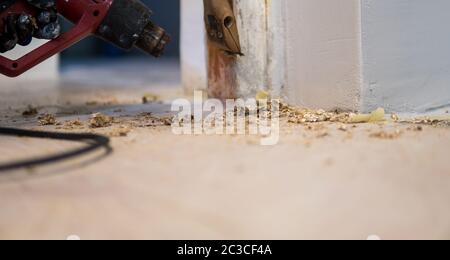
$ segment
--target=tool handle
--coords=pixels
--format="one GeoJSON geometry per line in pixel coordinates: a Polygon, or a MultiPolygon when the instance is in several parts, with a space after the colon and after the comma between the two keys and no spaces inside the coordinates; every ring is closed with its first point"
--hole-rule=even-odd
{"type": "MultiPolygon", "coordinates": [[[[16,60],[11,60],[0,55],[0,73],[10,77],[16,77],[29,70],[47,59],[69,47],[95,32],[98,27],[106,15],[109,8],[114,0],[58,0],[57,5],[58,13],[74,23],[74,26],[68,31],[64,33],[57,38],[48,42],[16,60]]],[[[22,0],[6,11],[10,12],[28,10],[29,6],[22,0]]]]}

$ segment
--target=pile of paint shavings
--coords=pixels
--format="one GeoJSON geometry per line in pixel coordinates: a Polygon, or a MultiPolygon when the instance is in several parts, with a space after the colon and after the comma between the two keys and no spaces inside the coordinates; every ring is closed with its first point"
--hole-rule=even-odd
{"type": "MultiPolygon", "coordinates": [[[[368,114],[358,114],[345,112],[333,111],[326,111],[322,109],[316,109],[318,110],[302,108],[290,105],[286,103],[282,102],[280,104],[280,118],[287,118],[288,123],[301,124],[315,123],[326,122],[333,122],[347,124],[370,123],[376,123],[385,121],[385,111],[383,108],[379,108],[368,114]]],[[[259,90],[255,97],[257,101],[265,100],[269,100],[271,98],[269,93],[264,90],[259,90]]],[[[345,131],[343,126],[339,127],[345,131]]]]}
{"type": "Polygon", "coordinates": [[[444,116],[433,116],[421,117],[415,118],[411,120],[400,120],[399,123],[406,123],[418,125],[426,125],[438,127],[450,127],[450,116],[446,115],[444,116]]]}
{"type": "Polygon", "coordinates": [[[130,122],[133,127],[148,127],[167,126],[172,126],[173,116],[156,116],[151,113],[142,113],[138,115],[130,122]]]}
{"type": "Polygon", "coordinates": [[[301,124],[314,123],[327,122],[350,123],[350,119],[352,115],[352,113],[333,111],[326,111],[321,109],[315,110],[297,107],[284,104],[280,104],[280,117],[287,119],[288,123],[301,124]]]}
{"type": "Polygon", "coordinates": [[[419,125],[439,126],[444,127],[450,127],[450,115],[421,117],[410,119],[400,119],[398,115],[394,114],[390,115],[390,120],[386,120],[386,114],[384,108],[379,108],[368,114],[362,114],[334,111],[327,111],[320,109],[316,110],[301,108],[284,104],[280,104],[280,113],[281,117],[287,118],[289,123],[304,124],[311,123],[330,122],[334,122],[346,124],[375,123],[389,122],[419,125]]]}
{"type": "Polygon", "coordinates": [[[74,120],[68,120],[61,124],[57,123],[53,116],[46,116],[46,123],[42,122],[41,125],[57,125],[56,129],[69,131],[78,130],[96,129],[100,130],[102,134],[105,134],[111,137],[122,137],[126,136],[135,128],[158,127],[167,126],[171,126],[173,116],[155,116],[150,113],[142,113],[133,117],[122,117],[117,118],[99,113],[95,113],[86,121],[78,119],[74,120]]]}
{"type": "Polygon", "coordinates": [[[328,136],[328,131],[322,127],[322,123],[340,123],[337,129],[347,133],[350,139],[352,136],[350,128],[356,128],[358,124],[373,123],[380,125],[381,129],[378,131],[370,133],[369,137],[379,139],[392,140],[402,137],[406,131],[411,132],[420,132],[424,131],[424,126],[441,127],[450,127],[450,117],[447,112],[446,115],[421,117],[410,119],[404,119],[395,114],[391,114],[390,119],[386,119],[386,114],[384,108],[379,108],[368,114],[360,114],[334,111],[314,110],[296,107],[282,104],[280,108],[281,113],[281,117],[287,118],[287,122],[296,124],[305,125],[307,130],[317,130],[318,134],[317,137],[324,137],[328,136]],[[406,128],[384,129],[384,123],[392,123],[395,125],[406,125],[406,128]],[[353,125],[350,127],[347,125],[353,125]]]}
{"type": "Polygon", "coordinates": [[[114,118],[100,113],[96,113],[95,115],[94,113],[89,121],[89,126],[92,128],[99,128],[108,127],[112,125],[114,120],[114,118]]]}
{"type": "Polygon", "coordinates": [[[39,116],[38,119],[39,124],[42,126],[56,125],[57,123],[57,121],[54,115],[49,114],[46,114],[39,116]]]}
{"type": "Polygon", "coordinates": [[[71,120],[64,122],[63,126],[57,127],[57,129],[72,130],[81,130],[85,128],[85,126],[83,122],[81,120],[77,119],[78,120],[71,120]]]}

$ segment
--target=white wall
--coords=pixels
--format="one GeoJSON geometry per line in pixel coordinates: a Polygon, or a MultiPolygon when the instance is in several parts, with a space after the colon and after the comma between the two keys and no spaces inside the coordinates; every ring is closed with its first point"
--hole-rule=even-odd
{"type": "Polygon", "coordinates": [[[203,0],[181,0],[181,59],[182,81],[184,89],[190,92],[196,89],[199,90],[206,90],[207,86],[206,57],[206,52],[205,33],[203,17],[203,0]]]}
{"type": "MultiPolygon", "coordinates": [[[[19,82],[38,81],[51,81],[59,79],[59,59],[58,55],[57,55],[49,59],[22,75],[16,78],[9,78],[0,74],[0,84],[6,84],[19,82]]],[[[47,41],[34,39],[32,43],[26,47],[19,46],[9,52],[2,54],[1,55],[10,59],[17,59],[21,57],[30,51],[41,45],[47,41]]]]}
{"type": "Polygon", "coordinates": [[[389,112],[423,112],[450,106],[450,1],[446,0],[424,1],[420,0],[284,0],[286,4],[287,42],[287,95],[291,102],[309,107],[338,108],[367,111],[384,106],[389,112]]]}
{"type": "Polygon", "coordinates": [[[360,88],[361,84],[360,47],[360,0],[285,0],[285,6],[287,49],[287,79],[286,92],[290,102],[308,107],[330,109],[337,108],[355,110],[359,107],[360,88]]]}
{"type": "Polygon", "coordinates": [[[431,109],[450,105],[450,1],[446,0],[362,0],[363,60],[363,72],[364,78],[362,106],[363,110],[369,110],[379,106],[383,106],[392,111],[424,112],[431,109]]]}

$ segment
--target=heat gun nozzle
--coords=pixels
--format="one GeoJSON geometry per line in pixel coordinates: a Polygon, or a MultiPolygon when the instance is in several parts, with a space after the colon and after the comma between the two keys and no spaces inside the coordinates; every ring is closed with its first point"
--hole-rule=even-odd
{"type": "Polygon", "coordinates": [[[136,47],[149,54],[158,57],[162,55],[165,47],[170,42],[170,37],[165,31],[165,30],[155,24],[151,21],[152,11],[139,0],[114,0],[106,16],[97,30],[97,35],[103,39],[116,45],[125,50],[130,50],[135,47],[136,47]]]}
{"type": "Polygon", "coordinates": [[[151,55],[156,57],[160,57],[163,53],[166,45],[170,42],[170,36],[166,33],[164,29],[150,22],[144,29],[139,39],[136,43],[136,46],[143,51],[151,55]]]}

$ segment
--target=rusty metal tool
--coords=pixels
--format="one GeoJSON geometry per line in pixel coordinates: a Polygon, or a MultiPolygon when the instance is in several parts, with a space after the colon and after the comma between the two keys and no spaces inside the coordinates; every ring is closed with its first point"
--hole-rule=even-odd
{"type": "Polygon", "coordinates": [[[232,0],[204,0],[204,15],[206,30],[208,37],[218,48],[231,55],[243,55],[241,48],[236,17],[234,13],[234,8],[232,0]]]}

